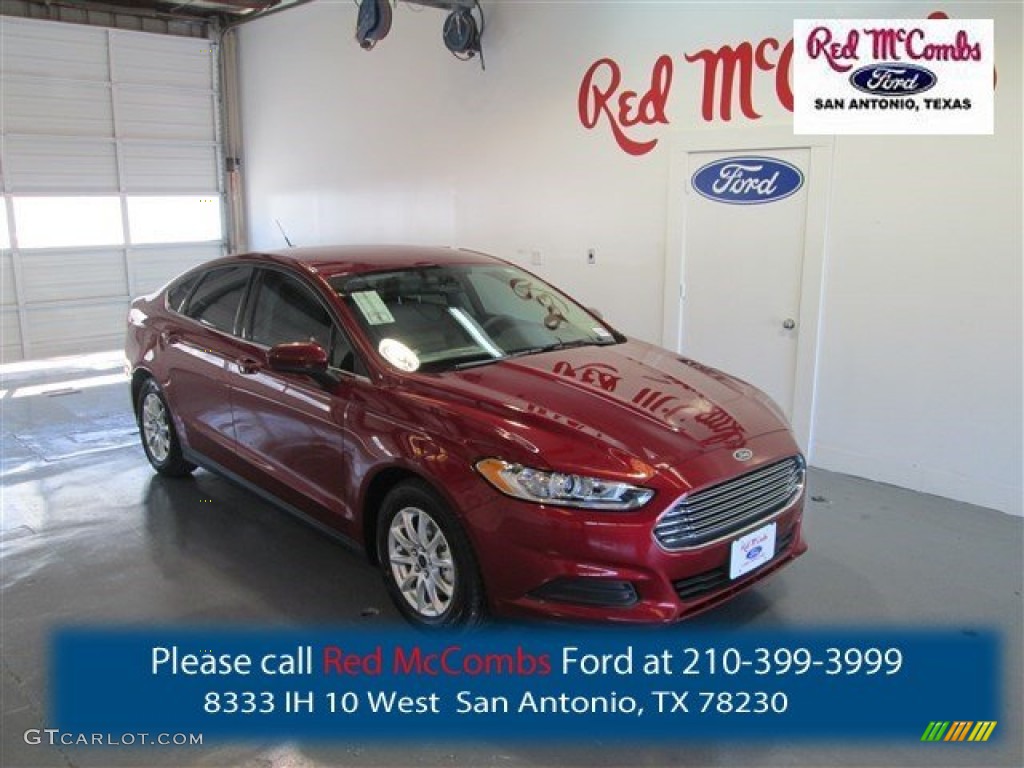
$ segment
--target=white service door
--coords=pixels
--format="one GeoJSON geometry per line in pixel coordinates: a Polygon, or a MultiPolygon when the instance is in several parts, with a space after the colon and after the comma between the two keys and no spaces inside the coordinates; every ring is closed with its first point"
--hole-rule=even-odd
{"type": "Polygon", "coordinates": [[[766,391],[792,418],[806,221],[810,149],[797,148],[771,151],[689,152],[686,182],[683,266],[682,353],[746,380],[766,391]],[[741,205],[719,202],[700,195],[693,187],[693,175],[707,164],[724,158],[753,155],[781,160],[801,169],[805,181],[790,197],[754,205],[741,205]]]}

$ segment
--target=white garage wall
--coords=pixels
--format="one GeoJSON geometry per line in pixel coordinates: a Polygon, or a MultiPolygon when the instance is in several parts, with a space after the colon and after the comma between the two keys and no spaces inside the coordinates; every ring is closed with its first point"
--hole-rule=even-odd
{"type": "Polygon", "coordinates": [[[725,128],[756,131],[792,123],[775,96],[773,73],[757,75],[752,100],[762,118],[701,119],[702,68],[684,55],[771,36],[786,42],[794,16],[923,17],[935,9],[956,17],[995,17],[999,74],[996,136],[915,138],[838,137],[835,145],[822,303],[822,330],[811,455],[815,464],[1021,514],[1021,370],[1021,6],[989,3],[688,4],[487,2],[486,68],[455,61],[439,41],[443,13],[399,5],[391,35],[368,54],[353,43],[354,7],[348,2],[319,2],[244,26],[239,33],[250,240],[258,248],[284,246],[275,219],[296,243],[399,242],[454,244],[487,250],[531,267],[604,311],[625,332],[654,342],[662,338],[662,282],[666,253],[669,152],[672,132],[725,128]],[[645,91],[655,59],[664,53],[673,58],[674,74],[664,125],[633,127],[630,135],[661,142],[647,156],[631,157],[617,148],[605,123],[587,132],[577,118],[577,92],[586,67],[603,56],[620,63],[625,88],[645,91]],[[597,265],[585,265],[586,249],[597,249],[597,265]]]}

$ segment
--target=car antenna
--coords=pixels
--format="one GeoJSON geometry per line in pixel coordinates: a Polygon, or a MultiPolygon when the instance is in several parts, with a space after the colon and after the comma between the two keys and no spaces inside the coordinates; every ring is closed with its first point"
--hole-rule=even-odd
{"type": "Polygon", "coordinates": [[[289,248],[295,247],[289,238],[279,220],[275,218],[275,222],[289,248]]]}

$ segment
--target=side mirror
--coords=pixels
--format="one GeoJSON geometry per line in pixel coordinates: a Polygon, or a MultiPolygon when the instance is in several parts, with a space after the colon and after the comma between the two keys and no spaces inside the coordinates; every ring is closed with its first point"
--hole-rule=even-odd
{"type": "Polygon", "coordinates": [[[294,373],[308,375],[325,385],[334,381],[328,372],[328,362],[326,350],[319,344],[314,342],[291,342],[276,345],[269,350],[268,357],[268,363],[271,370],[284,373],[294,373]]]}

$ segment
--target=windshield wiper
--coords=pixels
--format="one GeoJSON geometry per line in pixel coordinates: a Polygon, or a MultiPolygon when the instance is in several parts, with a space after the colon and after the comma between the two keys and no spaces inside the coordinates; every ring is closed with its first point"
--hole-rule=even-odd
{"type": "Polygon", "coordinates": [[[479,359],[474,359],[452,364],[446,370],[460,370],[491,364],[507,358],[504,356],[502,357],[487,357],[479,359]]]}
{"type": "Polygon", "coordinates": [[[602,341],[582,339],[571,341],[557,342],[552,344],[529,347],[505,354],[500,357],[488,357],[480,359],[474,359],[452,364],[448,370],[461,370],[531,355],[560,350],[590,346],[606,346],[615,344],[615,340],[602,341]]]}
{"type": "Polygon", "coordinates": [[[499,359],[507,359],[560,350],[589,346],[606,346],[616,342],[612,341],[607,342],[582,339],[580,340],[556,342],[556,343],[525,348],[508,354],[499,359]]]}

